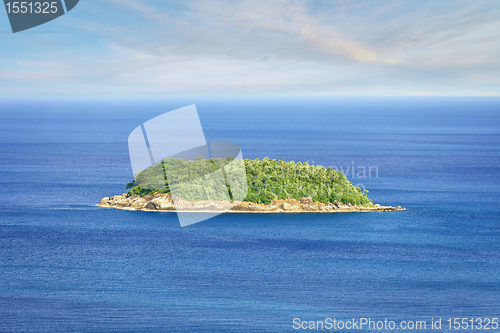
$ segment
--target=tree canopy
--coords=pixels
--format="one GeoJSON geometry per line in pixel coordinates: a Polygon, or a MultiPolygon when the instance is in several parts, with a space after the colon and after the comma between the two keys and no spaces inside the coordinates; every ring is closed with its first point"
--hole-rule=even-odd
{"type": "Polygon", "coordinates": [[[246,185],[243,178],[231,178],[232,157],[224,159],[204,159],[200,157],[195,160],[187,161],[183,159],[167,159],[136,175],[136,179],[127,185],[129,197],[137,194],[142,196],[155,193],[172,193],[189,201],[206,200],[223,200],[228,198],[221,194],[227,191],[221,191],[221,184],[225,184],[230,199],[243,197],[237,195],[248,189],[245,201],[268,204],[275,199],[300,199],[304,197],[310,197],[313,201],[327,203],[339,202],[347,204],[362,205],[371,205],[372,201],[368,199],[367,193],[352,184],[341,171],[319,165],[311,165],[299,162],[278,160],[266,158],[262,159],[247,159],[243,160],[246,176],[246,185]]]}

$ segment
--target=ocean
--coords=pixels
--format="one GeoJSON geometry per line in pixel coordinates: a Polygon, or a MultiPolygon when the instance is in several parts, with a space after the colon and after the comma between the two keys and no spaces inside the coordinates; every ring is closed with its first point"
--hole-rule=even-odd
{"type": "MultiPolygon", "coordinates": [[[[0,98],[0,217],[0,332],[291,332],[329,318],[344,322],[366,318],[374,321],[413,322],[425,320],[427,327],[418,331],[451,331],[448,319],[475,325],[500,317],[500,98],[385,97],[381,98],[272,97],[221,98],[18,98],[0,98]],[[352,183],[366,189],[375,203],[406,207],[406,211],[382,213],[295,214],[224,214],[182,229],[173,213],[133,212],[94,207],[102,197],[121,194],[132,177],[127,145],[128,133],[156,115],[195,103],[208,141],[235,142],[241,147],[244,158],[280,158],[342,169],[352,183]],[[434,326],[440,318],[441,330],[434,326]]],[[[391,331],[366,326],[356,331],[391,331]]],[[[339,327],[327,331],[346,331],[339,327]]]]}

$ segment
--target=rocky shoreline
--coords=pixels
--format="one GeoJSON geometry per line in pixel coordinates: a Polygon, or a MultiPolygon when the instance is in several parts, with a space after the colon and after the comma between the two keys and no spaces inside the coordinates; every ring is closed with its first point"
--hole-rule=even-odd
{"type": "Polygon", "coordinates": [[[123,195],[102,198],[100,203],[95,206],[118,209],[136,211],[177,212],[214,212],[243,213],[300,213],[302,212],[317,213],[350,212],[399,211],[406,209],[399,206],[398,207],[375,205],[371,207],[365,207],[348,204],[348,205],[338,202],[332,203],[327,203],[313,202],[311,198],[303,197],[299,200],[294,199],[278,200],[274,200],[269,205],[243,201],[243,202],[236,201],[232,203],[225,201],[205,201],[189,202],[168,194],[158,193],[142,197],[138,195],[132,196],[123,195]]]}

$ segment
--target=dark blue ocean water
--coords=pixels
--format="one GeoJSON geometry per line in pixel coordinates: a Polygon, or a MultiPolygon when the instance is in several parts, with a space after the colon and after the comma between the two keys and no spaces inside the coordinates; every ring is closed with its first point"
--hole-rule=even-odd
{"type": "Polygon", "coordinates": [[[205,332],[294,331],[292,319],[310,320],[368,318],[375,320],[427,320],[442,318],[444,333],[447,318],[500,317],[500,98],[237,98],[117,99],[22,99],[0,99],[0,332],[205,332]],[[342,168],[353,183],[365,187],[376,204],[405,206],[408,211],[387,213],[303,214],[227,214],[181,229],[175,214],[120,211],[93,207],[103,197],[122,193],[132,174],[128,159],[127,136],[136,126],[160,114],[196,102],[207,140],[239,143],[245,158],[280,158],[342,168]],[[377,167],[370,177],[358,173],[362,168],[377,167]]]}

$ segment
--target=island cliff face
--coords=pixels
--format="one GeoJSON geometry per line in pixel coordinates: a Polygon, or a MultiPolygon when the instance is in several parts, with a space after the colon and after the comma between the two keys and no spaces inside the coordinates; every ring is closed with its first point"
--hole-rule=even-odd
{"type": "Polygon", "coordinates": [[[294,213],[306,212],[313,213],[355,212],[394,211],[406,210],[400,206],[396,207],[375,205],[368,207],[349,204],[345,204],[338,202],[330,203],[314,202],[310,197],[303,197],[299,200],[295,199],[277,199],[268,204],[260,204],[252,202],[242,201],[244,202],[236,201],[231,204],[229,201],[202,201],[190,202],[165,193],[155,193],[151,195],[142,196],[138,195],[128,196],[124,194],[118,196],[108,197],[104,197],[97,206],[125,210],[168,212],[199,212],[224,211],[230,213],[281,213],[285,212],[294,213]]]}

